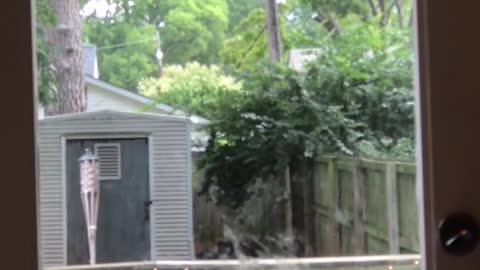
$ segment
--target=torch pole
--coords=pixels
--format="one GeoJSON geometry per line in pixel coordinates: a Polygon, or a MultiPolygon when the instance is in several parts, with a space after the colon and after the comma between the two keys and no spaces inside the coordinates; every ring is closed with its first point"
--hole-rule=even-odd
{"type": "Polygon", "coordinates": [[[84,212],[87,230],[87,234],[89,253],[89,261],[91,265],[96,264],[96,238],[99,202],[99,175],[98,158],[87,148],[85,154],[79,159],[80,165],[80,180],[82,204],[84,212]]]}

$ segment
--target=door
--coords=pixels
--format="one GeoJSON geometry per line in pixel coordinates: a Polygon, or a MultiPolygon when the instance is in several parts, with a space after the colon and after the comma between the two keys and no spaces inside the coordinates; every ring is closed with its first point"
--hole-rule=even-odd
{"type": "Polygon", "coordinates": [[[480,48],[478,11],[480,7],[480,2],[474,1],[418,0],[417,8],[418,18],[418,71],[417,76],[419,83],[417,92],[420,109],[417,113],[417,132],[421,147],[418,155],[421,162],[418,167],[423,168],[423,181],[419,191],[423,194],[421,210],[424,222],[423,253],[427,270],[447,270],[454,269],[469,270],[480,269],[480,250],[477,239],[471,248],[459,254],[444,245],[448,244],[451,246],[467,244],[472,235],[466,221],[454,222],[459,228],[451,233],[447,240],[441,241],[439,230],[446,225],[445,220],[459,213],[464,213],[472,217],[476,222],[480,222],[480,181],[479,177],[480,129],[478,123],[480,116],[480,95],[478,77],[480,58],[480,48]]]}
{"type": "Polygon", "coordinates": [[[141,261],[150,259],[149,187],[148,168],[148,144],[147,139],[117,139],[113,140],[68,140],[66,144],[67,219],[67,248],[68,264],[88,264],[88,246],[85,221],[80,196],[79,165],[78,160],[83,154],[87,148],[96,152],[100,163],[100,193],[97,241],[97,263],[129,261],[141,261]]]}

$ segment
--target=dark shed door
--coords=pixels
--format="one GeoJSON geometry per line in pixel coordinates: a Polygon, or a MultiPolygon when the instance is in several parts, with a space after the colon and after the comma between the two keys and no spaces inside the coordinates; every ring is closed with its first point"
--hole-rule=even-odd
{"type": "Polygon", "coordinates": [[[148,163],[148,143],[146,139],[117,139],[113,140],[67,140],[66,158],[67,196],[68,264],[87,264],[89,260],[86,227],[80,196],[79,169],[78,159],[84,152],[86,148],[94,150],[96,146],[116,146],[119,151],[120,158],[116,159],[103,148],[105,158],[112,158],[110,162],[118,160],[120,164],[110,164],[103,170],[109,180],[100,180],[100,192],[99,213],[97,237],[97,263],[150,260],[150,233],[148,208],[149,196],[148,163]],[[116,178],[117,173],[116,167],[120,167],[116,178]]]}

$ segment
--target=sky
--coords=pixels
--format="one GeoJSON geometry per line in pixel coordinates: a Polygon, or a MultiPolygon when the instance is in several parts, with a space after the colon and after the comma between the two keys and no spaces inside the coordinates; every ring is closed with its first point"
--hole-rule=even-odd
{"type": "MultiPolygon", "coordinates": [[[[81,12],[83,16],[87,16],[92,14],[92,13],[96,11],[98,17],[105,17],[107,14],[107,12],[111,12],[112,14],[116,7],[116,5],[114,4],[108,4],[106,0],[90,0],[84,7],[81,12]]],[[[277,3],[281,4],[286,2],[286,0],[277,0],[277,3]]],[[[129,4],[132,5],[134,4],[134,1],[129,1],[129,4]]]]}
{"type": "MultiPolygon", "coordinates": [[[[115,9],[115,4],[108,4],[106,0],[90,0],[84,7],[81,12],[83,16],[87,16],[93,14],[91,13],[96,12],[98,17],[105,17],[107,14],[107,12],[113,12],[115,9]]],[[[132,2],[133,4],[133,1],[129,1],[132,2]]]]}

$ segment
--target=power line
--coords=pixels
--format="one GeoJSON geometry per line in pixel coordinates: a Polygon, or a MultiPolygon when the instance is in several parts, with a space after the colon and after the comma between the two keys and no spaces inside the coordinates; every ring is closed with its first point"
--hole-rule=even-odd
{"type": "Polygon", "coordinates": [[[97,51],[108,49],[123,47],[145,43],[149,42],[156,41],[156,39],[145,39],[145,40],[133,42],[126,43],[122,43],[111,45],[101,47],[97,48],[97,51]]]}

